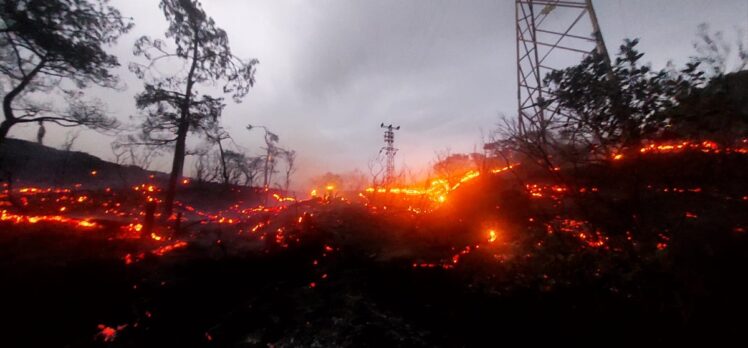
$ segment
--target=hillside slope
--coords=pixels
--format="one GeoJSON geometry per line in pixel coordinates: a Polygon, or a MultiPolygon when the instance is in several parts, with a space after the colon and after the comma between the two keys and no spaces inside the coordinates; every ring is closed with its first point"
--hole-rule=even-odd
{"type": "Polygon", "coordinates": [[[2,179],[6,180],[10,177],[14,183],[26,185],[44,185],[65,186],[81,183],[90,187],[109,186],[127,186],[148,180],[150,175],[154,175],[157,180],[165,180],[167,176],[163,173],[145,170],[136,166],[125,166],[103,160],[99,158],[83,152],[59,150],[50,147],[19,139],[7,139],[0,149],[0,164],[2,179]]]}

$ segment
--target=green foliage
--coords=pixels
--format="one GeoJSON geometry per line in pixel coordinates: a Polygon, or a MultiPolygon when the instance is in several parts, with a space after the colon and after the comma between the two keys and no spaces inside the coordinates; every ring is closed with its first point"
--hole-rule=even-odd
{"type": "Polygon", "coordinates": [[[695,90],[688,97],[681,99],[679,105],[663,115],[670,123],[665,136],[680,138],[715,141],[726,147],[735,145],[748,135],[748,102],[745,97],[748,93],[748,70],[721,76],[717,76],[711,79],[708,85],[703,88],[695,90]]]}
{"type": "Polygon", "coordinates": [[[554,127],[571,145],[588,147],[592,153],[606,157],[622,147],[632,147],[637,145],[644,139],[652,136],[664,128],[667,120],[658,115],[674,107],[680,98],[687,95],[703,83],[702,73],[697,70],[698,64],[688,64],[682,71],[674,72],[665,70],[653,71],[651,67],[640,63],[643,54],[636,50],[637,40],[627,40],[620,48],[618,56],[610,67],[601,55],[594,53],[575,66],[550,73],[545,80],[553,91],[553,99],[546,100],[546,105],[556,104],[565,117],[559,120],[554,127]]]}

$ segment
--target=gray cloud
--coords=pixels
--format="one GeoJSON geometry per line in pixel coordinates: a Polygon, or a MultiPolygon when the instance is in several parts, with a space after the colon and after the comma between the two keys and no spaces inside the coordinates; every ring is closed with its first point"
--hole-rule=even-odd
{"type": "MultiPolygon", "coordinates": [[[[239,143],[257,153],[261,135],[245,131],[244,126],[249,123],[267,126],[280,135],[282,144],[299,152],[300,176],[309,177],[325,171],[366,170],[366,161],[381,148],[380,122],[400,124],[403,128],[397,135],[400,163],[407,162],[410,168],[424,167],[432,160],[434,151],[447,148],[457,151],[471,151],[479,141],[480,129],[491,130],[499,120],[498,114],[513,115],[516,105],[514,2],[509,0],[410,0],[343,0],[331,1],[271,0],[203,0],[205,9],[229,35],[233,49],[238,56],[259,58],[257,85],[242,104],[229,104],[224,113],[224,123],[239,143]]],[[[681,64],[693,53],[692,45],[697,24],[708,21],[716,29],[731,31],[734,26],[748,27],[748,2],[741,0],[710,1],[706,0],[606,0],[595,2],[605,37],[612,52],[625,37],[641,37],[645,59],[662,68],[669,58],[681,64]]],[[[125,64],[130,61],[132,44],[139,35],[161,36],[166,26],[155,1],[114,0],[114,4],[137,22],[133,32],[122,39],[114,50],[125,64]]],[[[126,92],[94,91],[109,103],[111,110],[123,120],[135,113],[132,96],[142,87],[124,68],[120,71],[129,87],[126,92]]],[[[77,148],[110,159],[107,138],[85,131],[77,148]]],[[[15,137],[31,138],[34,131],[33,127],[11,132],[15,137]]],[[[61,130],[50,130],[51,143],[60,143],[65,137],[61,130]]],[[[167,169],[166,160],[158,168],[167,169]]]]}

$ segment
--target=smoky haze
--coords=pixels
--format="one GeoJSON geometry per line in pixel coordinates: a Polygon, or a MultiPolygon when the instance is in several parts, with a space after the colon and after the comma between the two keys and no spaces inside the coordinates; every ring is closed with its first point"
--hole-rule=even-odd
{"type": "MultiPolygon", "coordinates": [[[[280,136],[280,146],[298,151],[295,187],[302,188],[307,179],[328,171],[343,172],[358,168],[367,173],[367,161],[376,155],[382,144],[381,122],[403,126],[396,136],[398,169],[406,166],[415,173],[424,172],[437,151],[468,152],[481,145],[481,135],[495,128],[501,115],[514,116],[516,107],[516,67],[514,2],[509,0],[442,0],[312,1],[290,0],[203,0],[204,8],[228,34],[233,52],[243,58],[258,58],[257,83],[241,105],[229,102],[223,114],[223,124],[237,142],[255,155],[260,154],[261,132],[245,130],[247,124],[266,126],[280,136]]],[[[663,67],[670,59],[677,65],[683,64],[694,51],[692,46],[698,24],[708,22],[713,30],[723,30],[730,37],[737,27],[748,28],[748,1],[740,0],[607,0],[594,2],[607,45],[612,54],[624,38],[641,38],[640,48],[654,67],[663,67]]],[[[128,124],[136,113],[133,97],[143,86],[125,67],[132,60],[132,45],[140,35],[162,37],[167,26],[156,0],[113,0],[112,4],[134,19],[136,27],[112,49],[119,57],[123,67],[118,71],[127,87],[125,91],[95,90],[89,92],[105,100],[114,116],[128,124]]],[[[113,158],[109,148],[112,138],[84,129],[74,148],[107,159],[113,158]]],[[[67,129],[48,127],[47,144],[57,147],[64,141],[67,129]]],[[[10,136],[32,140],[37,128],[32,125],[14,128],[10,136]]],[[[156,162],[153,169],[168,171],[170,160],[168,155],[156,162]]]]}

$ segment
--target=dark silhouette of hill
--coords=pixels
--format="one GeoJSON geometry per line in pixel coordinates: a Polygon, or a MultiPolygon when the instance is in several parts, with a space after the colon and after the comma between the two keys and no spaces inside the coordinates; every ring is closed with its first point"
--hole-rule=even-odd
{"type": "Polygon", "coordinates": [[[15,183],[30,185],[34,184],[62,186],[78,184],[84,184],[89,187],[110,186],[126,186],[150,180],[152,174],[156,181],[165,180],[166,174],[158,172],[145,170],[139,167],[130,165],[121,165],[103,160],[84,152],[61,150],[19,139],[7,139],[0,149],[0,164],[5,181],[9,178],[15,183]]]}
{"type": "MultiPolygon", "coordinates": [[[[24,140],[8,138],[0,148],[0,179],[4,182],[12,180],[13,186],[68,187],[80,184],[86,189],[126,188],[144,183],[154,184],[162,189],[167,184],[168,174],[160,172],[146,170],[136,166],[115,164],[84,152],[60,150],[24,140]]],[[[178,196],[183,203],[206,209],[220,208],[232,202],[240,202],[249,206],[261,203],[259,188],[232,186],[228,186],[218,183],[193,183],[181,187],[178,196]]],[[[276,190],[271,190],[271,194],[276,190]]]]}

